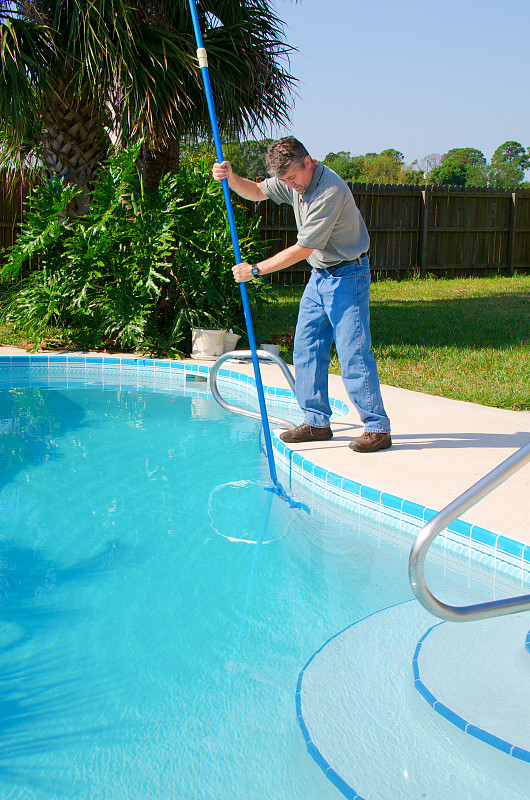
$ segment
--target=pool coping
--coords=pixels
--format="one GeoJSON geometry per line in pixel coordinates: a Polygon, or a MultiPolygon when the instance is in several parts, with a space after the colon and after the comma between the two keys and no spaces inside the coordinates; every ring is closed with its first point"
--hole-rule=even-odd
{"type": "MultiPolygon", "coordinates": [[[[347,510],[358,511],[376,521],[381,521],[395,530],[413,537],[437,513],[436,509],[385,490],[379,490],[361,480],[354,479],[327,468],[301,452],[286,445],[273,432],[272,439],[278,465],[283,476],[288,478],[290,492],[298,485],[315,494],[325,501],[347,510]]],[[[478,561],[495,572],[501,572],[523,582],[530,577],[530,545],[470,521],[458,518],[438,537],[436,545],[453,554],[473,562],[478,561]]],[[[152,372],[155,390],[165,391],[164,377],[180,374],[198,374],[207,376],[211,369],[211,363],[144,358],[132,355],[83,354],[79,353],[52,354],[3,354],[0,347],[0,366],[22,367],[60,365],[69,365],[73,368],[85,365],[127,368],[136,367],[136,372],[144,377],[152,372]]],[[[219,378],[223,385],[253,389],[255,382],[253,375],[243,369],[241,364],[226,363],[228,368],[219,370],[219,378]]],[[[264,385],[265,395],[276,403],[295,404],[290,388],[264,385]]],[[[343,418],[348,416],[348,405],[339,397],[332,400],[333,412],[343,418]]],[[[281,372],[275,367],[275,376],[281,372]]]]}

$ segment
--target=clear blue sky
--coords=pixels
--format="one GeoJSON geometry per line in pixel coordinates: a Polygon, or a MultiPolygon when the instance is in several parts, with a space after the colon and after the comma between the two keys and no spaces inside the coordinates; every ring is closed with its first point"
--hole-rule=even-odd
{"type": "Polygon", "coordinates": [[[277,14],[285,23],[288,42],[299,50],[291,58],[291,71],[300,81],[290,129],[270,132],[274,137],[291,133],[302,140],[313,156],[321,159],[330,151],[347,150],[354,155],[394,148],[402,152],[407,163],[436,151],[442,154],[455,147],[477,147],[489,159],[498,145],[512,139],[530,147],[530,50],[528,36],[530,21],[530,0],[400,0],[299,0],[272,0],[277,14]]]}

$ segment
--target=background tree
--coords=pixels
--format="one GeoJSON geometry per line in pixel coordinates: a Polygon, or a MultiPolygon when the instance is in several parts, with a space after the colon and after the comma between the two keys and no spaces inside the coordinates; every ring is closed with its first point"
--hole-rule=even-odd
{"type": "MultiPolygon", "coordinates": [[[[200,74],[196,61],[196,47],[187,0],[164,0],[146,5],[115,0],[0,0],[0,118],[1,164],[12,166],[38,157],[50,175],[65,175],[86,191],[97,168],[112,144],[146,138],[142,159],[146,183],[154,187],[161,173],[177,167],[179,138],[186,133],[209,132],[208,113],[200,74]]],[[[295,79],[280,64],[290,48],[285,44],[281,23],[264,0],[199,0],[198,7],[222,129],[227,133],[286,121],[295,79]]]]}
{"type": "Polygon", "coordinates": [[[332,152],[327,154],[322,162],[331,169],[345,181],[353,182],[358,181],[363,170],[364,166],[364,156],[351,156],[350,151],[340,151],[336,153],[332,152]]]}
{"type": "Polygon", "coordinates": [[[488,185],[509,188],[520,186],[523,183],[526,169],[530,168],[530,160],[529,153],[519,142],[513,141],[507,141],[498,147],[495,151],[492,157],[489,169],[488,178],[488,185]]]}
{"type": "Polygon", "coordinates": [[[467,165],[459,162],[447,162],[433,169],[430,174],[430,183],[437,185],[456,185],[465,186],[468,179],[469,170],[467,165]]]}
{"type": "Polygon", "coordinates": [[[401,171],[400,178],[401,183],[405,185],[425,185],[426,181],[423,171],[420,169],[417,161],[414,161],[409,165],[404,164],[401,171]]]}
{"type": "Polygon", "coordinates": [[[492,164],[510,163],[524,170],[530,168],[530,148],[526,149],[518,142],[512,140],[504,143],[496,149],[492,157],[492,164]]]}
{"type": "Polygon", "coordinates": [[[426,183],[431,182],[431,171],[442,164],[443,157],[438,153],[432,153],[425,156],[419,160],[418,164],[419,168],[423,171],[426,183]]]}
{"type": "MultiPolygon", "coordinates": [[[[236,173],[254,180],[262,180],[268,176],[266,161],[267,146],[275,140],[267,138],[266,139],[223,142],[223,153],[226,159],[230,161],[236,173]]],[[[205,165],[210,169],[216,158],[215,149],[211,140],[200,140],[190,137],[186,137],[181,141],[180,154],[180,165],[194,165],[198,159],[202,159],[205,165]]]]}
{"type": "Polygon", "coordinates": [[[472,177],[481,174],[481,171],[486,164],[486,159],[483,153],[475,148],[468,147],[464,148],[454,148],[450,150],[443,156],[441,165],[431,170],[430,181],[433,184],[444,185],[464,185],[468,184],[472,177]]]}
{"type": "Polygon", "coordinates": [[[530,167],[530,160],[528,151],[519,143],[514,141],[507,141],[496,149],[489,164],[481,151],[474,148],[454,148],[443,156],[442,164],[430,171],[430,183],[444,185],[459,185],[507,188],[523,185],[525,170],[530,167]]]}
{"type": "Polygon", "coordinates": [[[379,154],[371,155],[367,155],[361,177],[361,182],[386,184],[393,183],[397,183],[403,162],[403,155],[399,152],[393,149],[388,149],[379,154]]]}
{"type": "Polygon", "coordinates": [[[363,170],[358,181],[369,183],[396,184],[415,184],[424,183],[424,178],[422,172],[404,163],[404,157],[402,153],[393,148],[389,148],[378,154],[369,153],[365,155],[363,170]]]}
{"type": "Polygon", "coordinates": [[[515,188],[523,185],[524,179],[524,170],[516,164],[512,162],[496,162],[492,161],[484,171],[484,178],[485,182],[482,185],[501,188],[515,188]]]}
{"type": "Polygon", "coordinates": [[[482,151],[475,148],[467,147],[463,148],[454,148],[448,151],[443,157],[442,163],[460,163],[469,166],[479,166],[486,163],[486,159],[482,151]]]}
{"type": "Polygon", "coordinates": [[[196,165],[198,161],[202,161],[207,165],[213,165],[215,158],[215,150],[213,142],[209,140],[200,140],[195,137],[191,137],[187,136],[182,138],[180,142],[180,155],[179,168],[187,167],[196,165]]]}
{"type": "Polygon", "coordinates": [[[263,180],[268,176],[268,172],[266,164],[266,157],[267,149],[274,139],[267,138],[259,140],[250,140],[239,142],[229,142],[222,148],[226,159],[230,161],[234,171],[238,174],[253,180],[263,180]]]}

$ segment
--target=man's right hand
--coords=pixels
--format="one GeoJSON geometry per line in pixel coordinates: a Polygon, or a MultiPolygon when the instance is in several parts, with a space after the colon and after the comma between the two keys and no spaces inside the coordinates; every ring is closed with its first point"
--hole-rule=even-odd
{"type": "Polygon", "coordinates": [[[212,169],[212,174],[215,180],[220,181],[224,179],[229,179],[233,173],[232,168],[230,162],[225,160],[221,163],[215,162],[212,169]]]}
{"type": "Polygon", "coordinates": [[[246,199],[256,202],[260,202],[268,198],[257,182],[239,176],[233,172],[230,162],[226,160],[220,163],[215,162],[212,169],[212,174],[214,179],[220,182],[227,178],[228,184],[233,191],[240,196],[246,199]]]}

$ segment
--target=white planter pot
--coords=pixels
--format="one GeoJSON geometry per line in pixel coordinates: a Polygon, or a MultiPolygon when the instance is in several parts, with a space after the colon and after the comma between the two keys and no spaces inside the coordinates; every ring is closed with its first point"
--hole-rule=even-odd
{"type": "Polygon", "coordinates": [[[200,328],[192,328],[192,349],[191,358],[199,360],[216,360],[224,351],[224,343],[226,331],[222,330],[211,330],[200,328]]]}
{"type": "Polygon", "coordinates": [[[230,351],[235,350],[237,344],[240,338],[240,335],[231,333],[225,333],[224,338],[224,345],[223,354],[230,351]]]}

